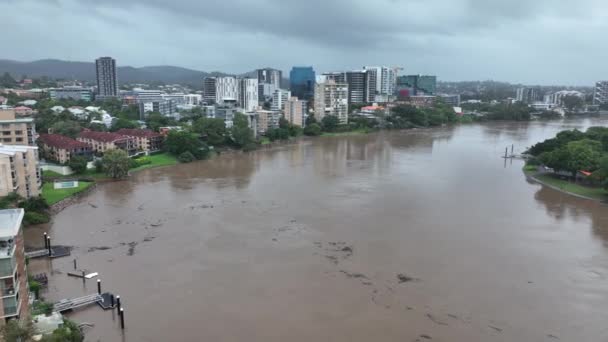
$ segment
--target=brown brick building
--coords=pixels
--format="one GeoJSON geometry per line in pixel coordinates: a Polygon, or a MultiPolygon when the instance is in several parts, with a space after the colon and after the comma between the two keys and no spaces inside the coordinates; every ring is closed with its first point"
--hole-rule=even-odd
{"type": "Polygon", "coordinates": [[[92,156],[92,150],[91,146],[83,142],[58,134],[40,134],[38,141],[37,141],[40,148],[40,152],[44,157],[62,164],[66,163],[74,156],[81,156],[88,158],[92,156]]]}

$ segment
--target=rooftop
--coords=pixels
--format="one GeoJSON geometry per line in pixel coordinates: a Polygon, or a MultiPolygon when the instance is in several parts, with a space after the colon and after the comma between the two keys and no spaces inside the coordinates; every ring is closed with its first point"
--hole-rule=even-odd
{"type": "Polygon", "coordinates": [[[89,146],[82,142],[76,140],[69,137],[57,134],[40,134],[39,139],[46,145],[62,149],[67,149],[86,148],[89,146]]]}
{"type": "Polygon", "coordinates": [[[24,210],[21,208],[17,209],[10,209],[0,210],[0,238],[11,238],[17,235],[18,232],[21,225],[24,214],[24,210]]]}
{"type": "Polygon", "coordinates": [[[90,131],[84,131],[79,134],[79,138],[89,139],[104,142],[111,142],[124,139],[126,138],[125,136],[120,134],[108,132],[100,132],[92,131],[88,130],[90,131]]]}
{"type": "Polygon", "coordinates": [[[4,145],[0,144],[0,154],[10,155],[11,156],[15,155],[15,153],[20,152],[26,152],[31,149],[37,149],[39,148],[35,146],[19,145],[4,145]]]}
{"type": "Polygon", "coordinates": [[[125,128],[118,130],[117,133],[122,135],[139,137],[150,138],[159,137],[162,135],[151,130],[139,129],[123,129],[125,128]]]}

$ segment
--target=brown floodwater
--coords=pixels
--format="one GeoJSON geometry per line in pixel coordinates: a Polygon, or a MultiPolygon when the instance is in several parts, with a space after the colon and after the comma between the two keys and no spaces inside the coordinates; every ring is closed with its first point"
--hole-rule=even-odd
{"type": "Polygon", "coordinates": [[[66,275],[76,257],[79,267],[100,273],[103,289],[122,296],[127,330],[121,332],[117,315],[93,306],[68,315],[76,321],[96,324],[87,334],[87,341],[427,341],[607,341],[608,333],[608,206],[567,195],[527,181],[521,170],[522,160],[503,161],[504,147],[514,144],[517,153],[561,130],[608,124],[607,119],[587,119],[579,121],[477,124],[438,129],[301,140],[288,146],[245,154],[225,155],[204,162],[143,171],[124,181],[104,184],[78,203],[59,213],[48,227],[27,229],[26,236],[29,247],[40,245],[42,229],[48,229],[54,243],[74,246],[72,257],[29,262],[30,273],[50,273],[50,287],[43,295],[53,301],[97,292],[95,279],[84,282],[66,275]]]}

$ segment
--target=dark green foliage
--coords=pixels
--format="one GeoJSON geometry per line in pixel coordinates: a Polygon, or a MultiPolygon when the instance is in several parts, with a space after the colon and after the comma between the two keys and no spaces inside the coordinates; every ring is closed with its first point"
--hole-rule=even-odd
{"type": "Polygon", "coordinates": [[[233,144],[237,147],[242,148],[250,144],[254,143],[253,131],[249,128],[248,119],[244,114],[240,113],[236,113],[233,122],[233,126],[230,131],[233,144]]]}
{"type": "Polygon", "coordinates": [[[21,342],[32,341],[32,338],[35,333],[35,329],[30,318],[24,322],[20,322],[19,320],[13,319],[7,322],[0,330],[0,335],[2,336],[2,340],[6,342],[21,342]]]}
{"type": "Polygon", "coordinates": [[[274,129],[270,129],[266,132],[266,136],[272,141],[279,140],[285,140],[289,139],[290,133],[289,129],[287,128],[276,128],[274,129]]]}
{"type": "Polygon", "coordinates": [[[321,126],[323,131],[328,132],[335,132],[339,124],[339,120],[337,116],[333,115],[325,115],[321,121],[321,126]]]}
{"type": "Polygon", "coordinates": [[[318,123],[314,115],[310,114],[312,115],[307,116],[305,120],[305,126],[309,126],[309,125],[318,123]]]}
{"type": "Polygon", "coordinates": [[[305,135],[310,136],[317,136],[321,135],[322,131],[320,125],[316,123],[312,123],[312,124],[306,126],[303,131],[305,135]]]}
{"type": "Polygon", "coordinates": [[[84,336],[76,324],[70,320],[64,319],[64,323],[61,329],[57,329],[50,335],[45,335],[41,341],[42,342],[81,342],[84,340],[84,336]]]}
{"type": "Polygon", "coordinates": [[[584,104],[584,100],[580,97],[575,95],[567,95],[562,98],[562,102],[564,106],[565,107],[570,111],[574,111],[578,110],[582,108],[584,104]]]}
{"type": "Polygon", "coordinates": [[[146,119],[146,123],[147,127],[154,131],[158,132],[160,127],[175,126],[179,125],[175,119],[164,116],[157,112],[149,113],[146,119]]]}
{"type": "Polygon", "coordinates": [[[76,138],[82,129],[82,128],[79,122],[71,120],[67,120],[65,121],[59,121],[54,123],[51,127],[54,134],[58,134],[68,136],[72,138],[76,138]]]}
{"type": "Polygon", "coordinates": [[[103,172],[103,164],[102,160],[98,159],[94,162],[95,169],[97,173],[103,172]]]}
{"type": "Polygon", "coordinates": [[[207,145],[200,140],[197,134],[184,131],[170,131],[165,142],[165,149],[170,153],[178,157],[185,152],[189,152],[197,159],[203,159],[207,157],[209,153],[209,149],[207,145]]]}
{"type": "Polygon", "coordinates": [[[17,81],[7,72],[5,72],[0,78],[0,87],[12,88],[16,86],[17,86],[17,81]]]}
{"type": "Polygon", "coordinates": [[[76,174],[83,174],[87,169],[87,164],[88,162],[86,158],[81,156],[74,156],[69,160],[68,165],[76,174]]]}
{"type": "Polygon", "coordinates": [[[184,151],[186,152],[181,153],[178,157],[179,162],[184,163],[188,163],[192,162],[196,160],[195,156],[190,152],[188,151],[184,151]]]}
{"type": "Polygon", "coordinates": [[[111,127],[111,131],[117,131],[121,129],[131,129],[138,128],[139,126],[136,122],[123,118],[117,118],[119,119],[115,120],[111,127]]]}
{"type": "Polygon", "coordinates": [[[226,140],[227,132],[224,119],[219,118],[200,118],[194,122],[193,127],[193,131],[200,134],[210,145],[215,146],[220,146],[225,144],[226,140]]]}
{"type": "Polygon", "coordinates": [[[117,179],[126,177],[131,164],[130,163],[130,159],[125,151],[120,149],[113,149],[105,152],[102,161],[103,169],[106,174],[107,175],[112,178],[117,179]]]}
{"type": "Polygon", "coordinates": [[[33,197],[22,201],[18,204],[20,208],[22,208],[26,211],[43,211],[49,208],[48,204],[46,202],[42,197],[33,197]]]}

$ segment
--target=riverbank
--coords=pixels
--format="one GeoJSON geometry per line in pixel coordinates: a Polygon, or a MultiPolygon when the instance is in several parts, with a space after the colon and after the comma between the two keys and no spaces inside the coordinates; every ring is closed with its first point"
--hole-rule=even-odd
{"type": "Polygon", "coordinates": [[[572,196],[604,203],[608,203],[608,192],[602,188],[592,187],[577,184],[548,173],[538,172],[537,167],[529,165],[525,165],[523,171],[528,179],[540,184],[561,192],[572,196]]]}

